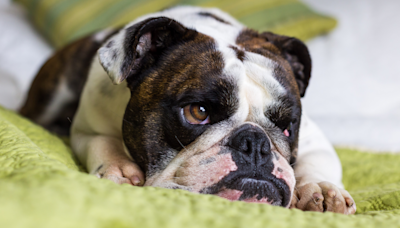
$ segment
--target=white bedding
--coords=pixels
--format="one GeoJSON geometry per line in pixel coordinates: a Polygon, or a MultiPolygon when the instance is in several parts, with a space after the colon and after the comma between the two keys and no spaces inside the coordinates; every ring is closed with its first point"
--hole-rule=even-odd
{"type": "MultiPolygon", "coordinates": [[[[400,64],[398,56],[400,49],[400,25],[400,1],[392,0],[302,0],[318,10],[332,15],[340,21],[337,29],[325,36],[314,39],[308,43],[313,59],[313,74],[310,86],[303,101],[304,107],[308,114],[322,129],[334,144],[366,148],[373,150],[388,150],[400,152],[400,98],[399,94],[400,82],[400,64]]],[[[0,104],[11,109],[16,109],[21,105],[36,72],[52,52],[50,46],[36,33],[20,8],[10,3],[10,0],[0,0],[0,104]]]]}

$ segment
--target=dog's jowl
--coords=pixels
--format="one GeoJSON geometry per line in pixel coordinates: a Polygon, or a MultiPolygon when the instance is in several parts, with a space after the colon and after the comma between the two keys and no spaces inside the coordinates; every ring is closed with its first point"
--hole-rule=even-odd
{"type": "Polygon", "coordinates": [[[260,33],[247,28],[225,13],[218,10],[193,7],[176,7],[139,18],[117,31],[104,30],[65,47],[44,65],[33,84],[26,104],[21,112],[49,129],[61,133],[70,132],[64,115],[68,113],[73,120],[70,133],[72,149],[90,173],[115,182],[186,190],[197,193],[212,194],[231,200],[240,200],[317,211],[331,211],[350,214],[355,212],[355,204],[348,192],[344,190],[341,181],[341,166],[333,148],[314,124],[302,111],[300,98],[304,96],[311,74],[311,61],[306,45],[297,39],[266,32],[260,33]],[[78,52],[77,45],[95,47],[97,54],[92,50],[80,54],[86,58],[75,58],[78,52]],[[61,93],[67,94],[67,98],[62,98],[61,93]],[[85,85],[80,90],[76,85],[85,85]]]}

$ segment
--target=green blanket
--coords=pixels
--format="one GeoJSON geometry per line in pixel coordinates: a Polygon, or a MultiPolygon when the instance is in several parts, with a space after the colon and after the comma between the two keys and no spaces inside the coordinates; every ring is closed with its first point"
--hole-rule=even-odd
{"type": "Polygon", "coordinates": [[[153,227],[209,227],[361,227],[393,227],[400,226],[400,194],[399,155],[366,153],[343,149],[337,149],[343,163],[345,184],[355,198],[358,209],[356,215],[349,216],[331,213],[319,213],[305,212],[266,205],[240,202],[232,202],[215,196],[194,194],[181,190],[160,189],[149,187],[133,187],[129,185],[119,185],[107,180],[99,179],[84,172],[77,166],[70,149],[58,138],[12,112],[0,108],[0,228],[27,227],[50,228],[74,227],[97,227],[136,227],[140,228],[153,227]]]}

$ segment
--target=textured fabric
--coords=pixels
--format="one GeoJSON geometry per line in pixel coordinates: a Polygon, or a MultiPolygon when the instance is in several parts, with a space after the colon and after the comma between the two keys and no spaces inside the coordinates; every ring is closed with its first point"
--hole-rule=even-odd
{"type": "Polygon", "coordinates": [[[0,227],[48,228],[79,227],[113,228],[132,227],[142,228],[151,227],[191,228],[196,227],[218,228],[223,227],[333,227],[400,227],[400,175],[396,175],[400,170],[399,164],[400,156],[389,154],[372,154],[342,149],[338,150],[344,169],[344,181],[356,201],[358,208],[357,215],[349,216],[331,213],[317,213],[305,212],[266,205],[240,202],[232,202],[215,196],[194,194],[181,190],[160,189],[149,187],[133,187],[129,185],[118,185],[108,180],[100,179],[80,171],[69,148],[61,140],[10,111],[0,108],[0,227]]]}
{"type": "Polygon", "coordinates": [[[71,41],[94,31],[111,26],[119,26],[125,24],[139,16],[164,9],[171,6],[178,5],[194,5],[208,7],[217,7],[227,12],[249,27],[262,31],[268,30],[287,35],[307,39],[329,31],[336,25],[336,21],[332,18],[321,15],[313,11],[305,5],[296,0],[238,0],[234,1],[222,0],[111,0],[15,0],[15,2],[21,3],[28,11],[33,22],[49,41],[57,47],[59,47],[71,41]]]}

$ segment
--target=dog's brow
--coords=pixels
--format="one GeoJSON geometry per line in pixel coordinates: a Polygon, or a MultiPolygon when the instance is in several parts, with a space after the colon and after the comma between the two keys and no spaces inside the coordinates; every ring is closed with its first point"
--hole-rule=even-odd
{"type": "Polygon", "coordinates": [[[281,119],[287,116],[291,113],[291,110],[281,106],[275,106],[275,105],[267,108],[266,115],[267,116],[271,118],[281,119]]]}
{"type": "Polygon", "coordinates": [[[292,108],[294,104],[288,99],[281,99],[279,103],[272,104],[272,105],[266,108],[265,115],[267,117],[273,122],[276,124],[278,121],[281,122],[290,122],[292,117],[291,117],[293,112],[293,108],[292,108]]]}

